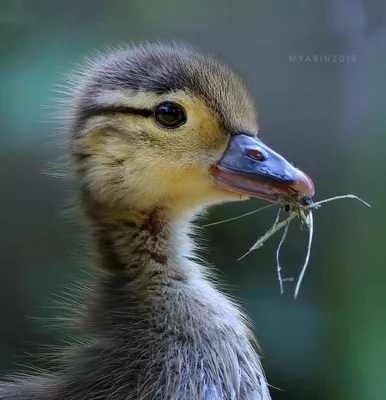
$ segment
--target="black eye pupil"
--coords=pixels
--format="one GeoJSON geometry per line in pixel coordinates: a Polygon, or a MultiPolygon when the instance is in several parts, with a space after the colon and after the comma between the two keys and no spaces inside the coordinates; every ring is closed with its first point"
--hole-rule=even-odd
{"type": "Polygon", "coordinates": [[[186,114],[184,109],[179,104],[171,102],[166,102],[159,104],[155,110],[154,115],[155,119],[161,126],[169,128],[175,128],[181,125],[186,122],[186,114]]]}

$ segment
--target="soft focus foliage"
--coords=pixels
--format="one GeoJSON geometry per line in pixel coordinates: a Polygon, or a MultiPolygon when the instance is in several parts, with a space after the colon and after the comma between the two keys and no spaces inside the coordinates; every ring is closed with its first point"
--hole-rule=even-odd
{"type": "MultiPolygon", "coordinates": [[[[275,268],[275,251],[279,238],[272,239],[261,249],[241,261],[236,261],[269,225],[275,214],[273,210],[207,229],[206,257],[222,271],[221,278],[230,294],[240,299],[253,320],[265,358],[264,362],[270,383],[283,391],[272,389],[273,399],[341,399],[374,400],[386,398],[385,360],[386,348],[386,282],[385,209],[381,207],[386,193],[385,178],[384,136],[386,91],[386,5],[382,0],[286,1],[240,1],[114,0],[104,1],[82,0],[1,0],[0,5],[0,209],[1,216],[0,267],[0,369],[7,373],[30,363],[44,368],[45,360],[35,361],[46,345],[56,345],[66,338],[62,329],[46,329],[51,324],[42,319],[62,314],[52,306],[65,288],[79,279],[78,267],[93,269],[80,242],[80,221],[63,213],[71,199],[71,182],[46,176],[47,163],[57,163],[66,148],[56,144],[58,137],[51,115],[53,87],[62,81],[62,74],[90,50],[121,42],[167,39],[188,41],[205,50],[218,53],[241,73],[250,84],[259,106],[262,139],[307,172],[315,180],[318,199],[346,193],[355,193],[373,205],[371,210],[351,200],[327,204],[314,214],[315,232],[310,264],[297,301],[293,299],[293,283],[285,283],[285,294],[280,295],[275,268]],[[333,55],[345,56],[344,61],[333,62],[333,55]]],[[[284,276],[297,276],[308,238],[293,225],[282,251],[284,276]]],[[[252,201],[213,208],[206,222],[227,218],[260,207],[263,202],[252,201]]]]}

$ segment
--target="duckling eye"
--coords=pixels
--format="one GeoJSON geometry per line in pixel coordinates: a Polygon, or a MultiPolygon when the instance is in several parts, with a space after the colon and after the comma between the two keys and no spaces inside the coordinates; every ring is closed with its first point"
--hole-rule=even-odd
{"type": "Polygon", "coordinates": [[[157,123],[163,127],[170,128],[176,128],[180,126],[185,123],[187,119],[185,111],[183,107],[176,103],[172,102],[164,102],[159,104],[156,108],[154,112],[154,117],[157,123]]]}

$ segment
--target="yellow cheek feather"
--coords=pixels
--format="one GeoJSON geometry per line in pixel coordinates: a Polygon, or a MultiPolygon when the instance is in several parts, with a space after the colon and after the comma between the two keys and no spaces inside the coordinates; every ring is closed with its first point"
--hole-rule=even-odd
{"type": "MultiPolygon", "coordinates": [[[[93,157],[86,160],[90,182],[100,197],[112,200],[112,196],[118,202],[127,200],[130,204],[139,203],[146,207],[155,203],[159,204],[178,201],[196,203],[218,200],[220,192],[214,187],[209,172],[210,166],[220,159],[227,146],[229,136],[214,113],[204,102],[185,93],[176,93],[160,96],[147,93],[148,100],[154,105],[164,101],[173,101],[184,107],[187,115],[187,122],[175,129],[169,129],[159,126],[152,117],[145,117],[132,114],[115,114],[97,117],[88,123],[85,134],[86,140],[82,140],[82,151],[93,157]]],[[[136,99],[142,103],[145,99],[136,99]]]]}

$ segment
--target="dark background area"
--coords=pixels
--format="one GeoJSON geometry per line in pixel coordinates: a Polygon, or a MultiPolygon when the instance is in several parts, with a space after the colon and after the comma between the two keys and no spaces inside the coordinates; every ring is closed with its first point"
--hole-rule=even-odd
{"type": "MultiPolygon", "coordinates": [[[[371,210],[351,200],[327,204],[315,213],[315,232],[310,264],[297,301],[293,299],[294,283],[285,283],[285,293],[281,296],[276,278],[275,251],[280,237],[273,238],[261,249],[237,263],[237,259],[268,228],[275,215],[273,210],[207,229],[206,256],[220,271],[228,291],[239,299],[253,320],[264,355],[264,363],[270,383],[281,390],[272,389],[272,399],[353,399],[374,400],[386,398],[386,278],[385,209],[382,205],[385,193],[386,11],[386,2],[381,0],[330,0],[188,1],[166,0],[124,1],[78,0],[54,1],[0,0],[0,371],[5,374],[23,369],[28,363],[44,368],[46,358],[37,357],[44,349],[68,340],[60,328],[48,329],[46,320],[61,314],[55,305],[66,288],[80,279],[78,268],[94,269],[78,242],[83,223],[63,212],[71,198],[72,181],[50,177],[44,173],[49,163],[57,163],[66,150],[64,146],[54,144],[59,134],[51,117],[55,85],[61,82],[63,74],[91,50],[124,42],[163,40],[182,40],[219,55],[237,69],[247,80],[257,101],[262,139],[309,174],[316,184],[316,199],[354,192],[372,204],[371,210]]],[[[307,235],[294,224],[281,254],[285,276],[297,276],[306,248],[307,235]]],[[[260,200],[213,207],[205,223],[238,215],[264,205],[260,200]]]]}

